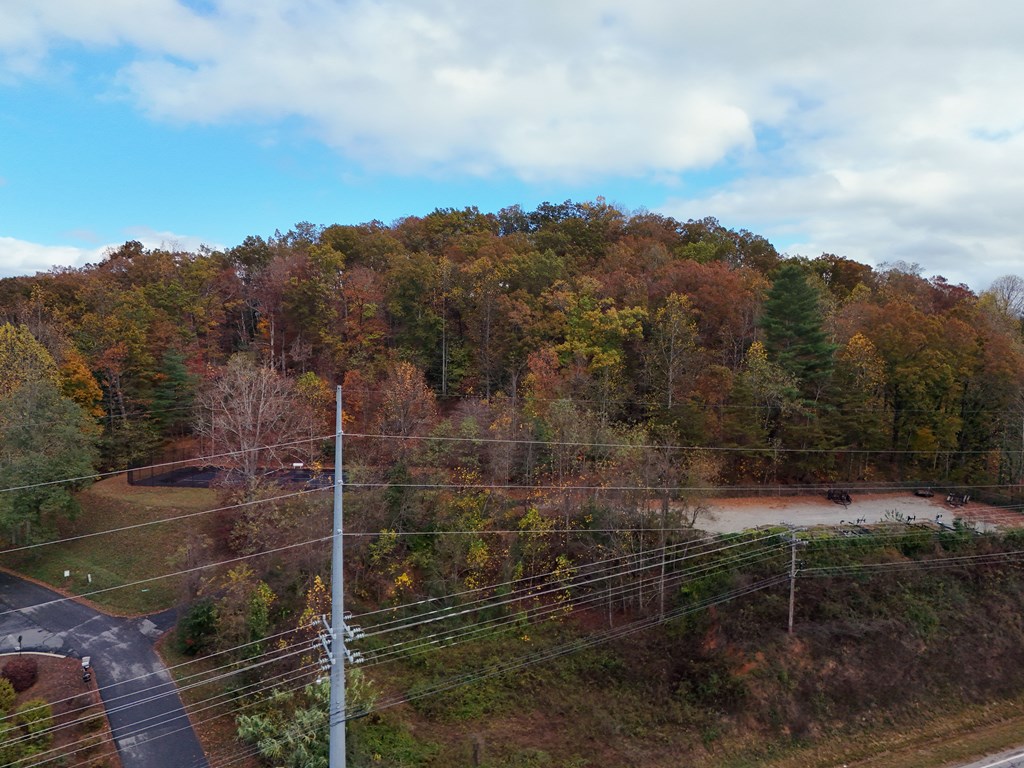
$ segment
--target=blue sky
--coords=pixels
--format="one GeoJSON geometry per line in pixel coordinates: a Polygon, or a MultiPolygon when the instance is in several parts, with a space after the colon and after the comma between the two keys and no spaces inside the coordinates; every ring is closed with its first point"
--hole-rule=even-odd
{"type": "Polygon", "coordinates": [[[205,0],[43,0],[37,3],[15,0],[0,5],[0,276],[97,261],[107,248],[135,238],[152,247],[231,247],[250,234],[268,235],[304,220],[326,225],[425,214],[438,207],[474,205],[485,211],[602,196],[629,211],[644,208],[684,219],[710,216],[766,236],[783,252],[813,256],[829,251],[874,264],[901,260],[982,290],[995,276],[1023,273],[1020,211],[1024,209],[1023,13],[1018,4],[990,2],[982,15],[971,3],[947,0],[923,16],[919,4],[884,2],[833,4],[796,0],[773,3],[633,1],[458,3],[448,0],[205,0]]]}

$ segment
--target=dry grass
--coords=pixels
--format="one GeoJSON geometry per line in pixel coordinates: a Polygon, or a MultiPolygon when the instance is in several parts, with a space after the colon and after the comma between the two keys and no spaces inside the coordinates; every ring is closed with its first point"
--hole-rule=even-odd
{"type": "Polygon", "coordinates": [[[1020,746],[1024,737],[1024,697],[1013,700],[945,712],[881,731],[872,729],[867,732],[823,742],[812,748],[795,751],[785,757],[760,763],[765,768],[833,768],[838,765],[845,765],[849,768],[934,768],[965,762],[1020,746]]]}

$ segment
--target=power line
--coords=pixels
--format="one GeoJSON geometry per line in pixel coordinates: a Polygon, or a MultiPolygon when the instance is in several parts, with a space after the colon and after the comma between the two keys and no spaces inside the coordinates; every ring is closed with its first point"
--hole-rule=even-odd
{"type": "MultiPolygon", "coordinates": [[[[453,677],[444,683],[413,695],[396,696],[375,705],[368,711],[376,711],[464,685],[565,655],[660,624],[677,617],[759,591],[784,582],[789,574],[779,574],[764,579],[754,584],[668,612],[664,616],[642,619],[590,637],[564,644],[553,649],[524,656],[509,662],[493,665],[485,672],[453,677]]],[[[365,715],[366,711],[347,716],[346,720],[365,715]]]]}
{"type": "Polygon", "coordinates": [[[300,547],[329,541],[332,536],[325,536],[275,548],[248,555],[244,555],[194,567],[134,581],[124,584],[95,590],[78,595],[58,598],[22,608],[0,611],[0,617],[13,613],[18,613],[36,608],[49,606],[81,598],[88,598],[99,594],[149,583],[166,578],[183,575],[264,556],[300,547]]]}
{"type": "MultiPolygon", "coordinates": [[[[482,636],[492,636],[505,627],[528,623],[535,624],[540,619],[578,609],[589,609],[596,605],[640,595],[645,591],[655,592],[661,587],[674,587],[688,578],[697,578],[711,573],[732,572],[742,566],[751,566],[776,559],[779,549],[773,548],[767,550],[734,557],[723,563],[716,563],[675,572],[665,576],[653,575],[603,591],[590,593],[578,598],[530,607],[513,615],[482,621],[468,627],[460,627],[400,642],[366,652],[364,664],[371,666],[409,657],[442,647],[446,647],[482,636]]],[[[656,567],[656,562],[637,570],[649,571],[656,567]]]]}
{"type": "MultiPolygon", "coordinates": [[[[536,438],[501,438],[473,436],[411,435],[364,433],[345,433],[348,438],[386,440],[437,442],[458,442],[476,444],[496,444],[595,449],[610,449],[647,450],[662,452],[696,452],[789,454],[818,454],[915,455],[932,456],[985,455],[992,450],[914,449],[862,449],[838,447],[818,448],[795,448],[768,446],[725,446],[641,443],[597,441],[561,441],[536,438]]],[[[315,442],[330,440],[335,436],[328,434],[294,440],[136,467],[130,471],[157,469],[186,464],[191,464],[315,442]]],[[[101,472],[3,488],[0,493],[26,490],[53,485],[100,479],[126,473],[130,470],[112,470],[107,472],[101,472]]],[[[1024,453],[1024,447],[1015,449],[1003,448],[1003,454],[1024,453]]]]}
{"type": "MultiPolygon", "coordinates": [[[[365,710],[346,712],[345,721],[364,717],[368,714],[425,697],[437,695],[452,689],[511,672],[585,650],[589,647],[620,638],[682,616],[756,592],[784,582],[788,575],[782,574],[761,581],[671,612],[663,617],[641,619],[611,630],[557,646],[553,648],[524,655],[511,660],[487,667],[476,672],[452,676],[412,695],[406,694],[393,696],[378,702],[365,710]]],[[[241,759],[237,757],[229,761],[218,763],[216,768],[225,768],[241,759]]],[[[258,746],[247,752],[246,756],[258,754],[258,746]]],[[[290,735],[298,735],[301,731],[293,730],[290,735]]]]}
{"type": "Polygon", "coordinates": [[[10,487],[0,488],[0,493],[5,493],[26,490],[55,485],[107,478],[133,471],[164,468],[184,464],[191,464],[242,455],[249,453],[272,450],[278,448],[290,447],[311,442],[326,440],[334,436],[328,436],[311,437],[273,444],[264,445],[186,459],[157,463],[134,468],[130,470],[115,470],[34,483],[10,487]]]}
{"type": "MultiPolygon", "coordinates": [[[[161,670],[146,673],[115,682],[109,687],[113,688],[126,685],[153,677],[160,677],[165,669],[169,673],[177,669],[209,660],[217,656],[238,651],[255,645],[259,645],[284,636],[295,634],[296,629],[289,629],[260,639],[237,645],[205,655],[205,656],[165,667],[161,670]]],[[[206,675],[235,666],[238,662],[233,661],[174,680],[176,686],[183,681],[206,675]]],[[[289,645],[282,649],[277,647],[245,660],[250,663],[259,658],[274,654],[275,656],[282,650],[299,646],[289,645]]],[[[135,693],[117,695],[104,699],[104,705],[109,708],[111,703],[135,695],[135,693]]],[[[51,705],[65,704],[78,698],[78,694],[49,701],[51,705]]],[[[89,709],[92,704],[77,708],[70,708],[63,710],[65,716],[72,713],[89,709]]],[[[0,722],[13,719],[15,713],[9,713],[0,717],[0,722]]],[[[163,680],[154,686],[154,688],[166,684],[163,680]]],[[[207,681],[200,681],[201,685],[207,681]]]]}
{"type": "MultiPolygon", "coordinates": [[[[1010,557],[1015,557],[1024,554],[1024,551],[1016,551],[1009,553],[995,553],[987,555],[973,556],[964,556],[952,558],[945,558],[943,562],[951,563],[945,567],[952,567],[953,564],[976,562],[983,562],[987,559],[992,560],[1001,558],[1006,559],[1010,557]]],[[[898,533],[880,534],[872,538],[904,538],[908,535],[915,536],[930,535],[937,538],[936,532],[912,532],[908,533],[898,533]]],[[[656,581],[656,577],[651,577],[653,578],[646,580],[650,583],[656,581]]],[[[603,600],[606,596],[597,594],[597,598],[603,600]]],[[[678,574],[676,578],[682,578],[686,574],[678,574]]],[[[648,570],[650,566],[645,567],[637,570],[648,570]]],[[[869,568],[871,564],[865,564],[869,568]]],[[[784,576],[775,578],[786,578],[784,576]]],[[[932,561],[924,561],[929,563],[932,561]]]]}
{"type": "MultiPolygon", "coordinates": [[[[466,605],[458,605],[451,609],[445,608],[423,615],[417,616],[409,623],[397,623],[405,620],[393,620],[363,628],[366,638],[411,628],[420,624],[431,623],[442,618],[449,618],[454,610],[454,615],[461,615],[517,602],[522,599],[521,593],[525,591],[531,596],[536,597],[550,592],[537,593],[532,586],[525,586],[508,594],[499,594],[497,602],[492,598],[481,598],[466,605]],[[471,607],[478,604],[484,604],[479,608],[471,607]]],[[[570,577],[562,584],[552,586],[550,591],[557,591],[586,585],[618,576],[627,575],[633,571],[616,571],[610,566],[593,573],[588,571],[579,578],[570,577]]],[[[685,550],[682,556],[670,562],[676,562],[714,554],[737,547],[775,538],[771,536],[762,539],[723,546],[716,549],[690,552],[685,550]]],[[[662,549],[640,553],[640,557],[657,558],[667,554],[670,546],[662,549]]],[[[491,589],[497,590],[503,586],[524,582],[535,583],[536,579],[529,578],[496,585],[491,589]]],[[[644,570],[661,563],[660,559],[647,565],[639,566],[635,570],[644,570]]],[[[684,544],[671,547],[677,550],[684,549],[684,544]]],[[[550,572],[544,576],[558,575],[557,572],[550,572]]],[[[616,559],[628,560],[628,556],[622,556],[616,559]]]]}
{"type": "MultiPolygon", "coordinates": [[[[361,624],[368,617],[382,613],[392,613],[398,610],[412,608],[466,595],[496,590],[503,587],[521,583],[530,580],[526,577],[487,585],[431,598],[426,598],[400,606],[384,608],[368,611],[356,615],[352,618],[361,624]]],[[[678,546],[691,545],[698,546],[707,542],[716,542],[729,537],[728,535],[716,534],[711,534],[679,544],[678,546]]],[[[589,532],[589,530],[575,529],[553,531],[528,530],[519,529],[504,531],[504,533],[524,533],[535,534],[544,533],[589,532]]],[[[586,563],[581,567],[587,567],[609,563],[633,557],[631,552],[602,560],[586,563]]],[[[535,578],[540,578],[557,575],[558,571],[550,571],[536,575],[535,578]]],[[[605,529],[601,532],[634,532],[635,529],[605,529]]],[[[662,529],[645,529],[651,532],[658,532],[662,529]]]]}
{"type": "Polygon", "coordinates": [[[201,516],[265,504],[270,504],[277,501],[330,490],[329,488],[309,488],[294,492],[286,493],[271,497],[256,499],[189,513],[137,523],[110,529],[75,535],[53,540],[14,547],[0,551],[0,554],[7,554],[60,544],[65,544],[98,536],[123,532],[160,524],[176,522],[201,516]]]}
{"type": "MultiPolygon", "coordinates": [[[[580,448],[627,449],[691,452],[697,451],[720,452],[744,452],[819,454],[876,454],[899,455],[989,455],[992,449],[976,450],[928,449],[860,449],[839,447],[817,448],[792,448],[769,446],[709,446],[674,444],[655,444],[597,441],[565,441],[534,438],[499,438],[476,436],[394,435],[346,432],[348,438],[378,439],[407,441],[462,442],[487,444],[536,445],[580,448]]],[[[1024,448],[1007,449],[1003,453],[1024,453],[1024,448]]]]}
{"type": "MultiPolygon", "coordinates": [[[[86,722],[116,713],[132,710],[137,707],[173,697],[178,697],[183,692],[276,663],[281,659],[286,659],[309,651],[306,643],[302,643],[300,649],[278,654],[271,658],[260,662],[247,664],[239,669],[185,685],[179,685],[180,681],[169,679],[149,688],[153,693],[143,698],[128,701],[111,707],[110,700],[104,700],[102,710],[96,714],[79,717],[73,720],[60,724],[55,723],[47,728],[13,739],[10,743],[17,743],[30,740],[41,735],[53,733],[81,725],[86,722]]],[[[131,726],[136,727],[163,717],[163,715],[154,715],[134,722],[131,726]]],[[[199,704],[221,698],[227,694],[223,692],[193,704],[199,704]]],[[[129,693],[114,697],[114,699],[129,699],[139,693],[129,693]]],[[[124,683],[118,682],[109,687],[116,688],[124,683]]],[[[92,709],[91,705],[82,709],[92,709]]],[[[259,684],[265,684],[266,679],[259,684]]]]}

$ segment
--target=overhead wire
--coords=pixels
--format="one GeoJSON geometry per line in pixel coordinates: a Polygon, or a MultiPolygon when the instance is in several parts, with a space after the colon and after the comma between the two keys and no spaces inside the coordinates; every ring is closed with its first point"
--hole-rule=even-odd
{"type": "MultiPolygon", "coordinates": [[[[460,605],[413,617],[410,621],[394,620],[364,627],[365,637],[369,637],[409,629],[415,626],[436,621],[439,616],[449,616],[453,611],[459,616],[479,610],[498,607],[515,602],[521,598],[521,593],[532,594],[547,594],[542,591],[538,593],[530,585],[509,594],[498,594],[495,598],[482,598],[467,605],[460,605]],[[475,607],[478,603],[483,605],[479,608],[475,607]]],[[[598,582],[619,575],[626,575],[632,571],[614,571],[610,566],[595,573],[588,571],[578,576],[570,576],[564,583],[549,588],[556,591],[598,582]]],[[[704,556],[746,545],[749,541],[727,545],[712,550],[688,552],[673,562],[704,556]]],[[[662,555],[667,553],[671,548],[682,549],[686,545],[679,544],[656,551],[652,554],[640,553],[642,558],[645,554],[659,565],[662,561],[662,555]]],[[[506,582],[495,586],[496,589],[519,582],[506,582]]],[[[644,565],[637,569],[645,569],[652,566],[644,565]]],[[[621,556],[615,559],[626,559],[630,556],[621,556]]],[[[546,575],[557,575],[558,572],[550,572],[546,575]]],[[[532,579],[521,579],[520,581],[535,581],[532,579]]],[[[459,595],[455,592],[449,599],[459,595]]],[[[566,570],[570,570],[574,566],[567,566],[566,570]]],[[[770,539],[776,537],[770,536],[763,538],[770,539]]]]}
{"type": "MultiPolygon", "coordinates": [[[[689,570],[672,572],[664,577],[652,575],[599,592],[593,592],[581,597],[529,607],[511,615],[483,621],[470,625],[394,643],[382,649],[365,651],[362,666],[372,666],[410,657],[463,642],[496,635],[506,627],[521,627],[553,615],[566,615],[572,611],[641,595],[646,591],[654,592],[659,589],[673,588],[685,580],[713,573],[733,572],[738,568],[775,560],[778,554],[778,550],[735,557],[731,562],[715,564],[689,570]]],[[[646,566],[645,571],[653,570],[654,566],[646,566]]]]}
{"type": "Polygon", "coordinates": [[[0,617],[13,613],[20,613],[25,611],[54,605],[82,598],[88,598],[96,595],[158,581],[167,578],[195,573],[204,570],[273,554],[303,546],[320,543],[331,540],[333,536],[326,536],[260,551],[256,553],[229,558],[206,564],[159,575],[122,584],[82,593],[78,595],[57,598],[21,608],[14,608],[0,611],[0,617]]]}
{"type": "MultiPolygon", "coordinates": [[[[975,561],[979,560],[979,556],[971,556],[969,557],[958,558],[964,561],[975,561]]],[[[890,534],[891,536],[895,536],[899,535],[906,536],[906,533],[900,534],[890,534]]],[[[598,595],[598,598],[603,600],[605,595],[598,595]]],[[[650,566],[646,566],[643,570],[650,570],[650,566]]],[[[1024,554],[1024,551],[1019,553],[1013,553],[1016,554],[1024,554]]],[[[658,577],[652,577],[652,581],[656,579],[658,577]]]]}
{"type": "MultiPolygon", "coordinates": [[[[723,547],[711,550],[703,550],[698,548],[705,542],[714,541],[719,541],[724,537],[718,536],[708,536],[703,539],[693,540],[668,545],[664,550],[673,549],[692,549],[691,557],[718,552],[729,547],[723,547]]],[[[654,558],[660,557],[659,553],[663,551],[662,549],[656,549],[652,550],[645,550],[640,553],[627,553],[605,561],[598,561],[575,567],[582,569],[593,569],[594,566],[602,563],[613,562],[617,560],[633,560],[639,556],[643,557],[654,558]]],[[[427,601],[419,601],[422,602],[435,602],[442,599],[451,599],[472,593],[487,589],[494,590],[517,583],[516,581],[511,581],[492,585],[462,592],[454,593],[446,595],[442,598],[433,598],[427,601]]],[[[738,546],[753,543],[761,539],[744,539],[736,544],[728,545],[731,546],[738,546]]],[[[370,613],[379,613],[385,611],[393,613],[397,608],[388,608],[370,613]]],[[[890,535],[904,537],[908,535],[905,531],[898,534],[887,534],[890,535]]],[[[479,610],[495,607],[491,604],[484,604],[479,610]]],[[[577,587],[581,585],[578,581],[577,583],[565,585],[565,587],[577,587]]],[[[458,606],[461,613],[467,613],[466,606],[458,606]]],[[[231,674],[237,674],[246,670],[245,669],[237,669],[231,674]]],[[[553,589],[554,592],[564,588],[561,584],[553,589]]],[[[550,575],[551,573],[546,574],[539,574],[534,577],[539,578],[550,575]]],[[[639,568],[648,568],[658,563],[656,562],[651,565],[643,566],[639,566],[639,568]]],[[[418,624],[423,622],[422,616],[417,616],[418,624]]],[[[279,635],[290,634],[294,630],[289,630],[279,635]]],[[[632,529],[618,529],[616,530],[632,532],[632,529]]],[[[592,570],[588,570],[585,575],[593,575],[592,570]]],[[[441,611],[446,612],[452,610],[449,608],[445,608],[441,611]]],[[[406,629],[407,627],[398,626],[397,629],[406,629]]],[[[359,618],[370,615],[371,614],[362,614],[359,618]]],[[[204,680],[198,684],[202,684],[210,681],[204,680]]],[[[522,579],[523,583],[531,579],[522,579]]],[[[197,674],[210,674],[209,672],[205,672],[197,674]]],[[[929,531],[924,535],[932,535],[929,531]]],[[[195,663],[193,662],[184,662],[183,664],[195,663]]],[[[271,639],[277,635],[265,639],[271,639]]],[[[228,651],[221,651],[220,653],[225,653],[228,651]]],[[[659,529],[650,529],[656,531],[659,529]]]]}
{"type": "MultiPolygon", "coordinates": [[[[496,444],[595,449],[648,450],[662,452],[706,452],[830,454],[941,455],[964,455],[987,454],[992,450],[896,449],[862,449],[838,447],[812,448],[798,448],[767,446],[724,446],[683,444],[566,440],[554,440],[542,438],[502,438],[482,436],[419,435],[347,432],[343,435],[350,439],[361,439],[427,442],[456,442],[474,444],[496,444]]],[[[288,447],[314,442],[332,440],[336,434],[331,433],[247,448],[145,465],[130,469],[136,471],[166,468],[178,465],[189,465],[256,452],[288,447]]],[[[25,490],[59,484],[99,479],[127,473],[129,469],[108,471],[0,488],[0,493],[25,490]]],[[[1024,448],[1002,448],[1004,453],[1024,453],[1024,448]]]]}
{"type": "MultiPolygon", "coordinates": [[[[249,671],[255,668],[260,667],[278,660],[276,658],[268,661],[257,663],[249,663],[240,668],[233,669],[217,677],[212,678],[206,677],[188,685],[180,686],[181,680],[178,681],[179,685],[177,689],[171,687],[169,691],[155,694],[148,699],[130,701],[121,708],[127,708],[171,695],[175,695],[180,691],[187,690],[191,688],[208,684],[222,678],[249,671]]],[[[285,656],[307,653],[308,649],[305,643],[292,645],[300,649],[285,656]]],[[[164,681],[157,687],[170,686],[174,686],[170,681],[164,681]]],[[[215,700],[224,696],[220,694],[203,701],[215,700]]],[[[694,557],[700,554],[709,554],[706,552],[695,552],[689,556],[694,557]]],[[[107,712],[116,712],[119,708],[110,709],[108,700],[108,705],[107,712]]],[[[197,703],[194,702],[192,705],[193,710],[197,703]]],[[[204,672],[199,675],[209,674],[204,672]]],[[[648,565],[643,568],[651,567],[648,565]]],[[[713,554],[715,550],[710,551],[713,554]]]]}
{"type": "MultiPolygon", "coordinates": [[[[563,655],[574,653],[597,644],[633,633],[695,611],[765,589],[788,580],[788,574],[779,574],[715,597],[706,599],[692,605],[674,609],[663,616],[649,617],[544,651],[518,658],[513,661],[490,666],[488,671],[449,678],[445,683],[410,695],[395,696],[383,703],[377,703],[368,711],[376,711],[420,698],[501,674],[513,671],[563,655]]],[[[367,714],[362,712],[350,716],[346,715],[346,720],[367,714]]]]}
{"type": "MultiPolygon", "coordinates": [[[[291,628],[286,630],[269,635],[263,638],[232,646],[212,652],[206,655],[163,667],[168,673],[192,665],[204,663],[213,658],[245,649],[255,645],[260,645],[288,635],[294,635],[296,630],[291,628]]],[[[163,669],[140,674],[133,677],[118,681],[109,687],[126,685],[153,677],[159,677],[163,675],[163,669]]],[[[64,704],[78,698],[79,693],[74,695],[50,701],[51,705],[64,704]]],[[[237,662],[232,661],[226,664],[214,666],[212,670],[219,670],[234,666],[237,662]]],[[[174,681],[179,683],[183,679],[190,679],[198,675],[207,674],[210,670],[206,670],[182,678],[178,678],[174,681]]],[[[124,694],[105,699],[104,702],[115,701],[129,694],[124,694]]],[[[0,715],[0,722],[13,718],[13,714],[0,715]]],[[[276,652],[276,648],[267,651],[259,655],[264,655],[276,652]]],[[[78,710],[65,710],[65,715],[69,712],[78,710]]],[[[80,709],[87,709],[93,705],[89,705],[80,709]]]]}
{"type": "MultiPolygon", "coordinates": [[[[653,558],[628,569],[603,575],[578,584],[553,584],[533,592],[527,591],[510,600],[503,599],[492,604],[486,604],[464,611],[440,615],[427,621],[411,622],[407,626],[397,627],[395,631],[404,631],[438,621],[446,621],[482,611],[486,611],[511,605],[519,607],[523,602],[534,602],[534,607],[518,608],[515,617],[530,616],[533,611],[543,611],[553,604],[561,608],[585,604],[590,595],[603,602],[609,594],[617,596],[635,589],[642,591],[648,581],[658,582],[697,576],[706,573],[725,570],[742,563],[759,562],[775,555],[783,545],[776,544],[763,547],[686,569],[668,572],[663,576],[659,574],[613,587],[609,584],[607,590],[589,592],[578,598],[565,597],[571,591],[626,577],[633,574],[649,572],[662,566],[673,566],[688,558],[677,558],[668,562],[653,558]],[[554,603],[536,603],[543,597],[554,597],[554,603]]],[[[435,634],[414,636],[411,640],[399,640],[387,646],[373,648],[369,653],[378,655],[390,648],[424,640],[444,636],[447,630],[435,634]]],[[[500,616],[492,619],[475,622],[474,628],[505,620],[506,616],[500,616]]],[[[371,633],[360,637],[359,641],[381,634],[371,633]]],[[[455,630],[461,632],[464,628],[458,625],[455,630]]]]}
{"type": "MultiPolygon", "coordinates": [[[[12,766],[27,760],[39,757],[46,758],[38,762],[30,763],[24,767],[40,765],[47,763],[53,758],[47,756],[59,752],[62,757],[80,752],[92,748],[96,742],[93,737],[86,736],[71,743],[26,756],[10,764],[12,766]],[[68,751],[67,747],[72,747],[82,744],[76,749],[68,751]]],[[[149,717],[134,723],[115,738],[112,734],[100,743],[104,743],[131,738],[140,735],[152,727],[138,724],[166,716],[166,713],[149,717]]],[[[187,724],[167,732],[157,734],[147,739],[148,743],[170,735],[194,728],[189,712],[186,708],[181,716],[173,718],[167,722],[185,718],[187,724]]],[[[243,689],[255,686],[259,688],[265,687],[263,682],[247,685],[240,690],[230,692],[231,700],[215,705],[210,705],[199,710],[204,711],[215,706],[220,706],[252,693],[248,693],[243,689]]],[[[291,677],[296,679],[302,676],[311,674],[311,670],[300,671],[290,670],[272,679],[291,677]]],[[[320,671],[317,666],[315,670],[320,671]]]]}
{"type": "MultiPolygon", "coordinates": [[[[559,645],[554,648],[517,657],[511,661],[489,666],[482,671],[451,676],[428,688],[422,689],[412,695],[406,694],[394,696],[375,702],[369,709],[347,711],[344,717],[346,721],[364,717],[368,714],[444,692],[492,677],[521,669],[584,650],[598,644],[623,637],[683,615],[763,590],[782,582],[789,577],[785,574],[781,574],[718,596],[700,601],[688,607],[667,612],[664,616],[639,620],[586,638],[559,645]]],[[[224,768],[237,762],[237,757],[227,762],[220,762],[210,768],[224,768]]],[[[258,749],[247,753],[253,755],[258,754],[258,749]]],[[[293,731],[292,735],[297,735],[302,731],[293,731]]]]}
{"type": "MultiPolygon", "coordinates": [[[[246,658],[245,663],[227,672],[213,675],[199,680],[183,684],[183,680],[171,677],[147,688],[151,693],[141,698],[138,691],[104,697],[102,709],[98,712],[72,719],[26,735],[22,740],[29,740],[40,735],[49,734],[79,726],[91,720],[99,719],[164,699],[179,697],[181,693],[231,677],[246,674],[254,670],[309,652],[308,643],[301,643],[281,648],[275,648],[260,655],[266,657],[261,662],[246,658]]],[[[61,715],[65,718],[72,713],[92,710],[93,704],[82,707],[65,710],[61,715]]],[[[131,681],[117,681],[106,686],[108,690],[120,688],[131,681]]],[[[224,692],[197,703],[223,697],[224,692]]],[[[138,724],[161,716],[153,716],[133,723],[138,724]]],[[[51,706],[58,702],[50,702],[51,706]]]]}
{"type": "Polygon", "coordinates": [[[8,554],[41,548],[58,544],[65,544],[99,536],[124,532],[160,524],[177,522],[206,515],[257,506],[325,491],[333,489],[333,485],[321,488],[305,488],[298,491],[279,494],[275,496],[238,502],[209,509],[140,522],[109,529],[73,535],[57,539],[12,547],[0,551],[0,554],[8,554]]]}
{"type": "Polygon", "coordinates": [[[228,458],[250,453],[295,446],[311,442],[322,441],[335,438],[333,433],[328,435],[310,437],[277,443],[200,456],[192,458],[156,463],[134,468],[132,470],[122,469],[95,473],[14,486],[0,488],[0,493],[28,490],[55,485],[107,478],[133,471],[165,468],[180,465],[187,465],[219,459],[228,458]]]}
{"type": "MultiPolygon", "coordinates": [[[[324,537],[324,538],[301,543],[297,545],[292,545],[288,547],[283,547],[265,552],[256,553],[246,557],[257,557],[290,548],[293,546],[300,546],[318,541],[326,541],[331,537],[324,537]]],[[[169,576],[179,575],[215,565],[219,565],[237,561],[237,560],[246,558],[235,558],[235,559],[224,561],[193,569],[189,569],[170,574],[166,574],[157,578],[163,578],[169,576]]],[[[154,580],[155,579],[146,579],[128,584],[96,591],[88,594],[94,594],[106,591],[132,586],[154,580]]],[[[584,529],[574,529],[566,531],[539,531],[535,533],[583,533],[594,532],[584,529]]],[[[263,503],[269,501],[275,501],[278,497],[274,497],[266,500],[255,500],[249,503],[263,503]]],[[[661,490],[656,487],[644,487],[645,490],[661,490]]],[[[465,488],[464,484],[453,485],[449,487],[465,488]]],[[[514,533],[529,533],[532,531],[510,531],[514,533]]],[[[302,492],[294,494],[286,494],[282,497],[288,497],[300,494],[302,492]]],[[[436,534],[450,533],[445,531],[439,531],[430,533],[436,534]]],[[[621,532],[628,529],[608,529],[614,531],[621,532]]],[[[367,533],[365,534],[353,534],[356,535],[377,535],[375,534],[367,533]]],[[[559,486],[557,490],[564,490],[564,486],[559,486]]],[[[243,504],[238,505],[231,505],[232,507],[241,506],[246,506],[243,504]]],[[[652,531],[656,531],[660,529],[649,529],[652,531]]],[[[481,533],[479,530],[472,533],[481,533]]],[[[600,490],[607,490],[607,488],[603,488],[600,490]]],[[[591,490],[588,486],[586,490],[591,490]]],[[[636,490],[641,488],[632,488],[636,490]]],[[[314,489],[317,490],[324,490],[322,489],[314,489]]],[[[156,522],[163,522],[161,521],[153,521],[156,522]]]]}

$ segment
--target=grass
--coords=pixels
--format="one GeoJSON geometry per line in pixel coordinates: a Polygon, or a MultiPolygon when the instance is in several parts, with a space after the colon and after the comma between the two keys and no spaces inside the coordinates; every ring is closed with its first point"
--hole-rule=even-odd
{"type": "Polygon", "coordinates": [[[98,483],[78,496],[83,510],[76,520],[63,522],[59,531],[60,538],[69,540],[7,554],[0,558],[0,564],[69,593],[88,596],[95,603],[113,612],[131,614],[149,613],[172,607],[179,599],[182,577],[159,577],[182,567],[174,556],[190,533],[213,534],[216,524],[215,515],[199,515],[102,535],[90,535],[109,530],[178,517],[214,508],[217,504],[216,492],[206,489],[145,488],[129,486],[124,476],[117,476],[98,483]]]}
{"type": "Polygon", "coordinates": [[[845,765],[849,768],[932,768],[971,761],[1020,746],[1024,729],[1024,697],[994,703],[947,710],[917,717],[912,721],[883,729],[871,728],[822,741],[811,747],[793,750],[775,760],[739,758],[732,761],[705,764],[729,768],[744,768],[755,765],[764,768],[833,768],[837,765],[845,765]]]}

